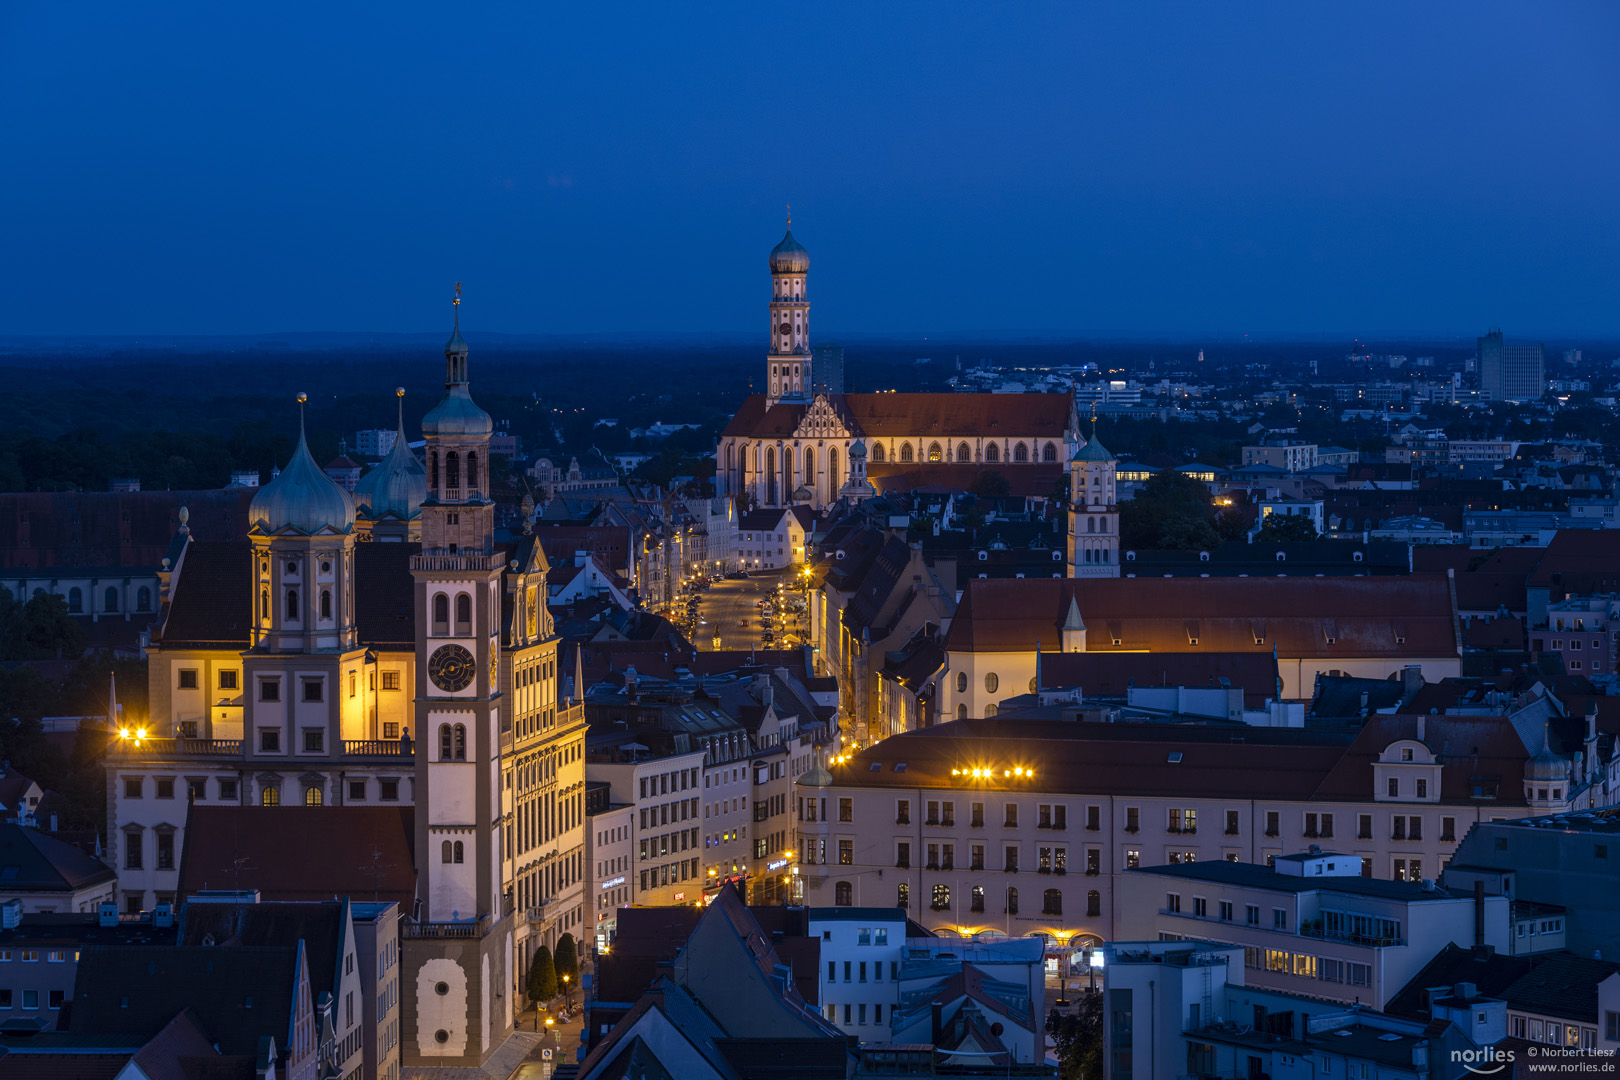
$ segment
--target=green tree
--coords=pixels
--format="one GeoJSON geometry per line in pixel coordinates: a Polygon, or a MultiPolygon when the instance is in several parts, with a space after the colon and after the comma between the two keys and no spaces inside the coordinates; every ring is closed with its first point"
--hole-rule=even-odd
{"type": "Polygon", "coordinates": [[[532,1002],[547,1002],[558,994],[558,977],[551,951],[548,947],[542,944],[537,949],[531,961],[527,982],[527,993],[532,1002]]]}
{"type": "Polygon", "coordinates": [[[1081,993],[1074,1014],[1063,1014],[1053,1008],[1047,1020],[1046,1031],[1054,1038],[1059,1064],[1059,1076],[1064,1080],[1098,1077],[1102,1075],[1103,1033],[1102,991],[1089,990],[1081,993]]]}
{"type": "Polygon", "coordinates": [[[1260,542],[1282,542],[1315,540],[1320,537],[1310,517],[1305,515],[1280,514],[1274,513],[1267,516],[1256,535],[1256,540],[1260,542]]]}
{"type": "Polygon", "coordinates": [[[1120,504],[1121,546],[1127,549],[1158,549],[1199,550],[1217,546],[1221,540],[1213,523],[1214,509],[1210,493],[1204,483],[1171,468],[1154,474],[1139,490],[1134,498],[1120,504]]]}
{"type": "Polygon", "coordinates": [[[564,933],[558,940],[554,955],[554,967],[558,977],[568,976],[577,984],[579,972],[576,941],[571,933],[564,933]]]}

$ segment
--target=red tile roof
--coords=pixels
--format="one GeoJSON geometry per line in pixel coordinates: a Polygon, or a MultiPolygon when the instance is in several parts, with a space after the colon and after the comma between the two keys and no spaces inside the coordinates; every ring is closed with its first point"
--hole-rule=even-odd
{"type": "Polygon", "coordinates": [[[1278,670],[1276,657],[1266,650],[1256,649],[1246,653],[1197,652],[1161,653],[1086,652],[1042,653],[1040,674],[1042,688],[1058,689],[1078,686],[1087,697],[1126,698],[1129,687],[1178,686],[1203,688],[1218,685],[1218,680],[1225,677],[1232,687],[1243,690],[1246,708],[1262,708],[1266,700],[1278,698],[1278,670]]]}
{"type": "Polygon", "coordinates": [[[880,493],[939,490],[944,491],[961,491],[969,489],[984,471],[997,473],[1007,480],[1010,496],[1054,496],[1055,486],[1066,476],[1062,463],[1026,463],[898,463],[872,464],[868,466],[868,478],[880,493]]]}
{"type": "Polygon", "coordinates": [[[1440,802],[1453,804],[1488,803],[1503,806],[1523,806],[1523,770],[1528,756],[1523,743],[1510,720],[1501,716],[1427,716],[1370,714],[1354,742],[1313,793],[1314,798],[1328,800],[1363,800],[1374,795],[1374,762],[1388,745],[1400,739],[1417,739],[1418,723],[1425,725],[1422,742],[1451,767],[1441,770],[1440,802]],[[1495,796],[1486,800],[1473,798],[1473,777],[1488,778],[1496,787],[1495,796]]]}
{"type": "MultiPolygon", "coordinates": [[[[397,902],[404,913],[413,912],[417,878],[414,860],[414,813],[412,807],[195,806],[190,809],[179,872],[178,892],[181,899],[202,890],[259,890],[263,900],[292,901],[330,900],[334,897],[397,902]]],[[[409,771],[409,763],[402,758],[402,771],[409,771]]]]}
{"type": "MultiPolygon", "coordinates": [[[[830,402],[859,435],[872,438],[937,438],[1016,437],[1061,441],[1069,428],[1073,407],[1071,396],[1064,394],[870,393],[831,395],[830,402]]],[[[809,406],[805,404],[778,404],[767,408],[764,394],[747,397],[721,435],[759,438],[792,436],[809,406]]]]}
{"type": "Polygon", "coordinates": [[[945,648],[955,652],[1019,652],[1060,643],[1060,629],[1073,599],[1088,630],[1086,651],[1231,652],[1272,652],[1284,657],[1385,656],[1392,658],[1457,654],[1458,646],[1449,578],[1436,574],[1415,574],[1405,577],[1330,578],[970,579],[948,634],[945,648]]]}

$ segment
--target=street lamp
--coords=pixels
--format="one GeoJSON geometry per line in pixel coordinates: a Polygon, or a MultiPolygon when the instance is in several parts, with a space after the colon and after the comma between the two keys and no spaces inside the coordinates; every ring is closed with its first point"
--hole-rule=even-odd
{"type": "Polygon", "coordinates": [[[565,974],[561,977],[564,985],[564,997],[565,1009],[572,1009],[571,994],[571,975],[565,974]]]}

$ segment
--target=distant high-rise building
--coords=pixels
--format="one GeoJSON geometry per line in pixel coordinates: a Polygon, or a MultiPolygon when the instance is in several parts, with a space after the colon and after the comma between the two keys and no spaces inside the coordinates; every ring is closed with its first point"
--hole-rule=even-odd
{"type": "Polygon", "coordinates": [[[813,392],[818,393],[840,394],[845,392],[844,383],[844,351],[843,346],[833,343],[811,347],[811,379],[813,392]]]}
{"type": "Polygon", "coordinates": [[[1527,401],[1541,399],[1546,389],[1542,345],[1506,345],[1501,330],[1494,330],[1478,339],[1480,384],[1481,398],[1490,401],[1527,401]]]}

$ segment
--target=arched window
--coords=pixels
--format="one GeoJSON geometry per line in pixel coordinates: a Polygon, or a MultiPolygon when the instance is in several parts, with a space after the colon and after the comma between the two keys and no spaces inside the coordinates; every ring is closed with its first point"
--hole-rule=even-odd
{"type": "Polygon", "coordinates": [[[430,451],[428,455],[429,486],[432,491],[437,492],[439,484],[439,459],[436,451],[430,451]]]}
{"type": "Polygon", "coordinates": [[[464,724],[455,724],[454,729],[454,760],[462,761],[466,760],[466,729],[464,724]]]}
{"type": "Polygon", "coordinates": [[[1008,887],[1006,895],[1006,913],[1012,915],[1018,914],[1018,893],[1016,888],[1008,887]]]}
{"type": "Polygon", "coordinates": [[[943,452],[939,442],[934,442],[930,444],[927,453],[927,460],[930,462],[939,462],[943,460],[943,452]]]}
{"type": "Polygon", "coordinates": [[[1062,915],[1062,895],[1059,889],[1046,889],[1043,894],[1043,906],[1042,915],[1062,915]]]}
{"type": "Polygon", "coordinates": [[[440,751],[440,761],[452,760],[453,748],[452,732],[449,724],[441,724],[439,731],[440,751]]]}
{"type": "Polygon", "coordinates": [[[948,910],[950,906],[950,887],[942,882],[932,886],[931,905],[932,910],[948,910]]]}
{"type": "Polygon", "coordinates": [[[983,715],[986,719],[995,717],[997,715],[998,709],[995,704],[987,704],[984,708],[983,715]]]}
{"type": "Polygon", "coordinates": [[[884,463],[886,459],[886,452],[882,443],[874,442],[871,449],[871,457],[874,462],[880,463],[884,463]]]}
{"type": "Polygon", "coordinates": [[[451,864],[453,857],[453,846],[451,841],[446,840],[441,843],[441,861],[445,864],[451,864]]]}
{"type": "Polygon", "coordinates": [[[451,450],[445,456],[445,486],[450,490],[460,489],[460,470],[458,454],[451,450]]]}
{"type": "Polygon", "coordinates": [[[958,672],[956,681],[957,685],[957,691],[964,694],[967,690],[968,680],[967,672],[958,672]]]}
{"type": "Polygon", "coordinates": [[[852,883],[848,881],[840,881],[835,884],[835,906],[853,906],[853,890],[852,883]]]}
{"type": "Polygon", "coordinates": [[[1096,521],[1095,517],[1087,517],[1087,533],[1096,533],[1096,521]]]}
{"type": "Polygon", "coordinates": [[[104,610],[108,612],[117,612],[119,609],[119,599],[116,587],[109,587],[105,590],[104,597],[104,610]]]}
{"type": "Polygon", "coordinates": [[[898,884],[897,889],[897,901],[896,906],[901,909],[907,909],[909,906],[909,884],[903,882],[898,884]]]}
{"type": "Polygon", "coordinates": [[[436,634],[448,634],[449,610],[449,603],[447,595],[443,593],[437,593],[433,599],[433,629],[436,634]]]}
{"type": "Polygon", "coordinates": [[[330,619],[332,616],[332,600],[330,590],[322,589],[320,596],[320,617],[324,619],[330,619]]]}
{"type": "Polygon", "coordinates": [[[261,805],[266,806],[276,806],[280,805],[279,787],[267,784],[261,788],[261,805]]]}
{"type": "Polygon", "coordinates": [[[299,617],[299,606],[298,593],[296,589],[288,589],[286,593],[286,618],[289,620],[297,620],[299,617]]]}
{"type": "Polygon", "coordinates": [[[261,590],[260,605],[260,618],[267,621],[270,617],[270,603],[268,589],[261,590]]]}
{"type": "Polygon", "coordinates": [[[454,842],[453,857],[453,862],[457,864],[463,863],[464,859],[464,848],[462,840],[454,842]]]}
{"type": "Polygon", "coordinates": [[[767,485],[765,502],[769,505],[773,505],[777,502],[776,491],[777,482],[776,469],[776,459],[774,447],[767,447],[765,453],[765,470],[767,485]]]}
{"type": "Polygon", "coordinates": [[[990,443],[985,447],[984,460],[988,463],[995,463],[999,461],[999,449],[996,444],[990,443]]]}
{"type": "Polygon", "coordinates": [[[137,596],[137,611],[144,612],[151,610],[151,591],[149,587],[145,586],[141,586],[138,591],[137,596]]]}
{"type": "Polygon", "coordinates": [[[804,483],[813,487],[815,483],[814,449],[806,446],[803,453],[803,465],[804,483]]]}
{"type": "Polygon", "coordinates": [[[305,789],[304,798],[304,806],[322,806],[322,793],[320,788],[316,786],[310,786],[305,789]]]}
{"type": "Polygon", "coordinates": [[[476,453],[469,452],[467,456],[466,467],[466,480],[468,488],[476,488],[478,484],[478,466],[476,453]]]}
{"type": "Polygon", "coordinates": [[[470,633],[471,627],[471,599],[468,593],[460,593],[456,598],[456,631],[460,634],[470,633]]]}
{"type": "Polygon", "coordinates": [[[1106,516],[1098,518],[1098,531],[1105,534],[1108,533],[1108,520],[1106,516]]]}
{"type": "Polygon", "coordinates": [[[984,678],[984,685],[986,693],[993,693],[997,692],[999,685],[999,678],[997,673],[993,672],[988,672],[984,678]]]}
{"type": "Polygon", "coordinates": [[[78,587],[73,587],[69,590],[68,597],[68,610],[73,613],[78,613],[82,612],[83,606],[83,595],[82,590],[78,587]]]}
{"type": "Polygon", "coordinates": [[[956,719],[966,719],[968,715],[967,707],[965,703],[959,703],[956,708],[956,719]]]}
{"type": "Polygon", "coordinates": [[[914,459],[914,453],[910,443],[904,443],[899,450],[898,460],[903,463],[911,463],[914,459]]]}
{"type": "Polygon", "coordinates": [[[839,457],[837,448],[833,447],[828,450],[828,489],[835,497],[839,487],[841,486],[839,476],[839,457]]]}
{"type": "Polygon", "coordinates": [[[1090,890],[1087,894],[1087,916],[1095,917],[1100,916],[1100,892],[1097,890],[1090,890]]]}
{"type": "Polygon", "coordinates": [[[956,458],[958,462],[967,462],[971,460],[971,451],[967,442],[962,442],[957,445],[956,458]]]}
{"type": "Polygon", "coordinates": [[[1028,449],[1024,443],[1020,442],[1014,447],[1013,454],[1013,460],[1020,463],[1027,462],[1029,458],[1028,449]]]}

